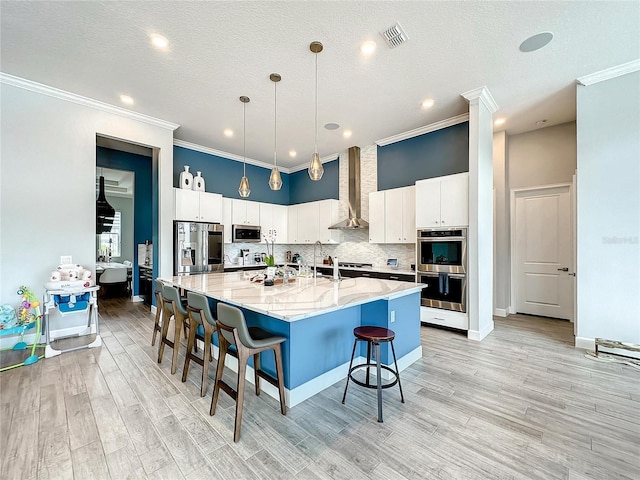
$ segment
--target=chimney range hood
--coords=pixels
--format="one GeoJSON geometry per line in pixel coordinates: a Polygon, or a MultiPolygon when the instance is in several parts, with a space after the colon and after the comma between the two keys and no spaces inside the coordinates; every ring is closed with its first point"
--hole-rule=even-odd
{"type": "Polygon", "coordinates": [[[361,218],[361,196],[360,153],[360,148],[356,146],[348,148],[348,197],[349,216],[350,217],[328,228],[332,229],[369,229],[369,223],[361,218]]]}

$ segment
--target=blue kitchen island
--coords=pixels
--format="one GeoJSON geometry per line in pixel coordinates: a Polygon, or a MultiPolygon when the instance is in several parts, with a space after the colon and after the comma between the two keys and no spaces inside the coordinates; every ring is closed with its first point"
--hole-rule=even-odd
{"type": "MultiPolygon", "coordinates": [[[[422,349],[420,339],[420,284],[372,278],[346,278],[334,283],[330,278],[296,278],[292,283],[267,286],[251,281],[256,272],[235,272],[183,276],[161,279],[184,290],[200,293],[208,297],[213,307],[220,301],[242,308],[249,326],[257,326],[288,339],[282,344],[284,379],[287,406],[292,407],[346,377],[354,341],[353,328],[363,325],[371,325],[389,328],[397,334],[394,343],[400,371],[422,357],[422,349]]],[[[261,354],[261,367],[273,375],[275,371],[273,355],[268,352],[261,354]]],[[[381,363],[393,366],[390,344],[381,344],[381,363]]],[[[263,391],[278,399],[277,389],[265,382],[263,391]]],[[[362,361],[366,356],[366,345],[360,341],[359,354],[362,361]]],[[[247,370],[247,379],[253,382],[253,371],[247,370]]],[[[213,347],[213,353],[217,358],[217,346],[213,347]]]]}

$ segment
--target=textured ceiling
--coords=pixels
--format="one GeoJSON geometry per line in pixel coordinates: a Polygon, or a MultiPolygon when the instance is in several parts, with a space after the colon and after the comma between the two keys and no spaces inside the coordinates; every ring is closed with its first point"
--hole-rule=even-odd
{"type": "Polygon", "coordinates": [[[268,163],[274,160],[274,87],[268,75],[275,72],[283,75],[278,87],[278,164],[289,168],[308,162],[314,146],[314,56],[308,44],[316,39],[325,45],[318,57],[318,150],[322,157],[343,151],[351,145],[366,146],[374,141],[466,112],[468,107],[459,94],[486,85],[500,108],[494,117],[506,117],[506,133],[513,134],[535,129],[537,120],[546,119],[548,126],[575,120],[575,78],[640,58],[640,2],[477,1],[459,2],[390,1],[252,2],[230,1],[192,2],[17,2],[4,0],[0,3],[2,72],[122,107],[118,96],[126,93],[135,99],[134,111],[179,124],[174,138],[238,155],[243,154],[241,94],[252,98],[246,109],[246,157],[268,163]],[[544,49],[522,54],[517,47],[525,38],[542,31],[552,31],[555,39],[544,49]],[[396,49],[389,49],[378,33],[399,21],[410,39],[396,49]],[[150,33],[162,33],[171,42],[167,51],[159,51],[149,44],[150,33]],[[364,59],[359,52],[360,43],[372,39],[378,46],[373,56],[364,59]],[[437,101],[431,110],[422,110],[421,101],[429,96],[437,101]],[[322,127],[330,121],[341,126],[332,132],[322,127]],[[237,132],[231,139],[222,134],[226,127],[237,132]],[[354,132],[350,140],[342,137],[344,128],[354,132]],[[293,160],[287,153],[291,148],[299,153],[293,160]]]}

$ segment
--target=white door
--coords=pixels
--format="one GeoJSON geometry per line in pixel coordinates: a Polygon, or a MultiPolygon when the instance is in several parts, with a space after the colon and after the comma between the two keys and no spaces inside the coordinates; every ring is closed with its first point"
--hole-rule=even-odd
{"type": "Polygon", "coordinates": [[[512,227],[515,233],[515,280],[516,312],[565,319],[573,319],[573,270],[571,201],[569,185],[549,188],[515,192],[515,223],[512,227]]]}

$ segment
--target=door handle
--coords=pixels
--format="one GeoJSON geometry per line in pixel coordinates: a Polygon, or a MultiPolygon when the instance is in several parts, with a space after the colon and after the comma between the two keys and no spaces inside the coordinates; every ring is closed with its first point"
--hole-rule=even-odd
{"type": "Polygon", "coordinates": [[[569,272],[567,271],[569,271],[568,267],[563,267],[565,268],[558,268],[557,271],[569,272]]]}
{"type": "Polygon", "coordinates": [[[574,271],[573,273],[569,273],[570,276],[574,276],[575,278],[576,274],[574,271]]]}

